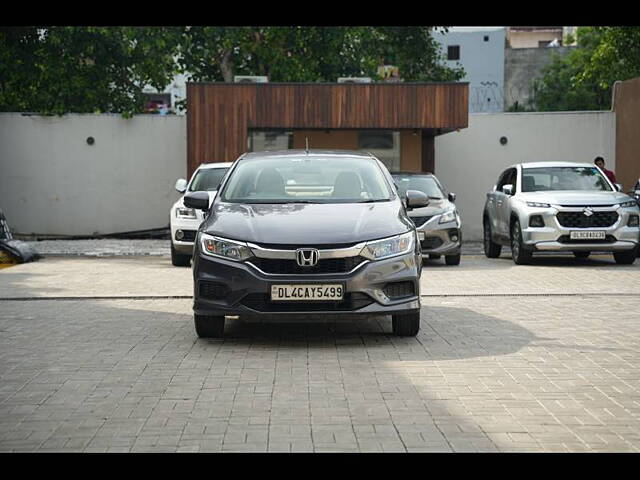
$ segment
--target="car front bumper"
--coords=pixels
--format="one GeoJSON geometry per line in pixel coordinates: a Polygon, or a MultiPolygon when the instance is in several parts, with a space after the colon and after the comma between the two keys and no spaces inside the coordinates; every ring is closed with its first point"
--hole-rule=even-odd
{"type": "Polygon", "coordinates": [[[631,250],[637,247],[640,240],[640,228],[627,226],[630,214],[638,215],[638,208],[600,209],[604,211],[615,211],[619,214],[617,221],[609,227],[577,228],[562,226],[555,215],[559,212],[575,212],[581,210],[574,208],[561,208],[553,207],[549,209],[528,208],[525,216],[521,220],[521,225],[527,225],[522,230],[523,243],[534,251],[552,251],[565,252],[582,251],[621,252],[631,250]],[[605,240],[570,240],[571,231],[589,232],[598,231],[605,233],[605,240]],[[545,227],[529,227],[529,219],[531,215],[542,215],[545,227]]]}
{"type": "Polygon", "coordinates": [[[179,253],[192,255],[193,253],[194,240],[186,240],[186,238],[196,238],[198,228],[202,222],[201,218],[192,219],[180,218],[176,218],[174,212],[172,211],[172,217],[170,223],[171,237],[171,241],[175,250],[179,253]],[[178,230],[181,230],[187,236],[181,240],[176,239],[176,234],[178,230]]]}
{"type": "Polygon", "coordinates": [[[419,227],[417,229],[423,255],[435,254],[446,255],[455,255],[460,253],[462,242],[462,233],[460,223],[455,221],[439,224],[439,217],[434,217],[419,227]]]}
{"type": "Polygon", "coordinates": [[[290,318],[306,320],[339,316],[347,318],[364,315],[383,315],[408,313],[420,310],[420,290],[418,256],[413,253],[378,261],[365,261],[349,274],[295,275],[280,275],[266,274],[246,262],[238,262],[211,257],[195,251],[192,269],[194,276],[194,313],[199,315],[257,317],[267,320],[290,318]],[[271,284],[330,284],[339,283],[344,285],[345,298],[343,302],[308,301],[292,302],[270,302],[271,284]],[[384,287],[393,282],[412,282],[413,294],[392,299],[385,294],[384,287]],[[200,294],[203,281],[205,286],[215,284],[226,285],[227,289],[217,299],[200,294]]]}

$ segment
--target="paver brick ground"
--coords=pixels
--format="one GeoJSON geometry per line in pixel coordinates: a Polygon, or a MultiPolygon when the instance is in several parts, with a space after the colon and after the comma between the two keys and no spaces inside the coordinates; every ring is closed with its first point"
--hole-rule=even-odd
{"type": "Polygon", "coordinates": [[[166,257],[91,259],[54,258],[1,270],[0,279],[0,451],[172,452],[339,451],[388,452],[457,451],[640,451],[640,437],[640,265],[617,266],[605,255],[582,263],[566,257],[545,258],[531,266],[517,267],[509,260],[465,256],[459,268],[428,262],[425,268],[421,332],[416,338],[393,337],[389,317],[370,317],[360,322],[263,324],[229,320],[223,340],[198,340],[192,327],[190,270],[170,267],[166,257]]]}

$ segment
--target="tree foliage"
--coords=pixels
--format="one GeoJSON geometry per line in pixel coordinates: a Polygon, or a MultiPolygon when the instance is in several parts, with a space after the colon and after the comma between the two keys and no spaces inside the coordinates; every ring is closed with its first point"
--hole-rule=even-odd
{"type": "Polygon", "coordinates": [[[128,115],[142,111],[143,106],[142,88],[147,85],[162,89],[170,82],[177,67],[174,58],[176,48],[181,37],[181,30],[172,28],[137,27],[3,27],[0,31],[0,109],[4,111],[27,111],[48,114],[61,114],[69,112],[116,112],[128,115]]]}
{"type": "Polygon", "coordinates": [[[314,26],[222,27],[193,26],[187,27],[0,27],[0,111],[28,111],[49,114],[61,114],[69,112],[120,112],[126,116],[143,111],[143,87],[150,86],[162,91],[171,81],[175,73],[184,73],[193,81],[233,81],[234,75],[266,75],[273,82],[334,82],[341,76],[375,76],[379,64],[391,64],[398,67],[404,81],[456,81],[464,76],[463,68],[448,68],[431,33],[435,27],[380,27],[346,26],[318,27],[314,26]]]}
{"type": "Polygon", "coordinates": [[[577,30],[578,47],[564,57],[555,56],[550,65],[544,68],[542,77],[534,82],[534,100],[535,108],[540,111],[597,110],[610,109],[612,87],[615,81],[621,81],[640,76],[640,27],[582,27],[577,30]]]}
{"type": "Polygon", "coordinates": [[[196,26],[187,29],[181,55],[181,67],[196,81],[232,81],[234,75],[266,75],[273,82],[335,82],[338,77],[351,76],[365,76],[376,77],[378,65],[391,64],[398,66],[404,81],[458,81],[464,74],[462,68],[449,68],[445,66],[437,43],[431,35],[433,27],[365,27],[361,26],[249,27],[212,27],[196,26]]]}

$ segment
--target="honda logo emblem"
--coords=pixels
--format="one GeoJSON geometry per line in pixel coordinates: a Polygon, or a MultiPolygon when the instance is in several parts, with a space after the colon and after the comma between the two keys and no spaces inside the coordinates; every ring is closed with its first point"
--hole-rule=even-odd
{"type": "Polygon", "coordinates": [[[588,207],[583,210],[583,214],[588,217],[589,217],[594,214],[593,210],[590,208],[588,207]]]}
{"type": "Polygon", "coordinates": [[[296,249],[296,260],[298,265],[303,267],[310,266],[314,266],[318,263],[319,255],[319,251],[316,249],[296,249]]]}

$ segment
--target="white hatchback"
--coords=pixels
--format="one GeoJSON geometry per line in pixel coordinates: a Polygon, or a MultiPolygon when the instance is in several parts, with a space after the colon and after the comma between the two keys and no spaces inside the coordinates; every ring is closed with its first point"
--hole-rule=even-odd
{"type": "Polygon", "coordinates": [[[184,192],[203,191],[208,191],[211,203],[224,176],[233,163],[207,163],[199,166],[193,174],[189,182],[184,179],[177,179],[175,189],[183,195],[175,203],[170,210],[171,250],[171,261],[174,266],[189,266],[192,255],[195,236],[198,229],[204,218],[203,211],[185,207],[183,202],[184,192]]]}

